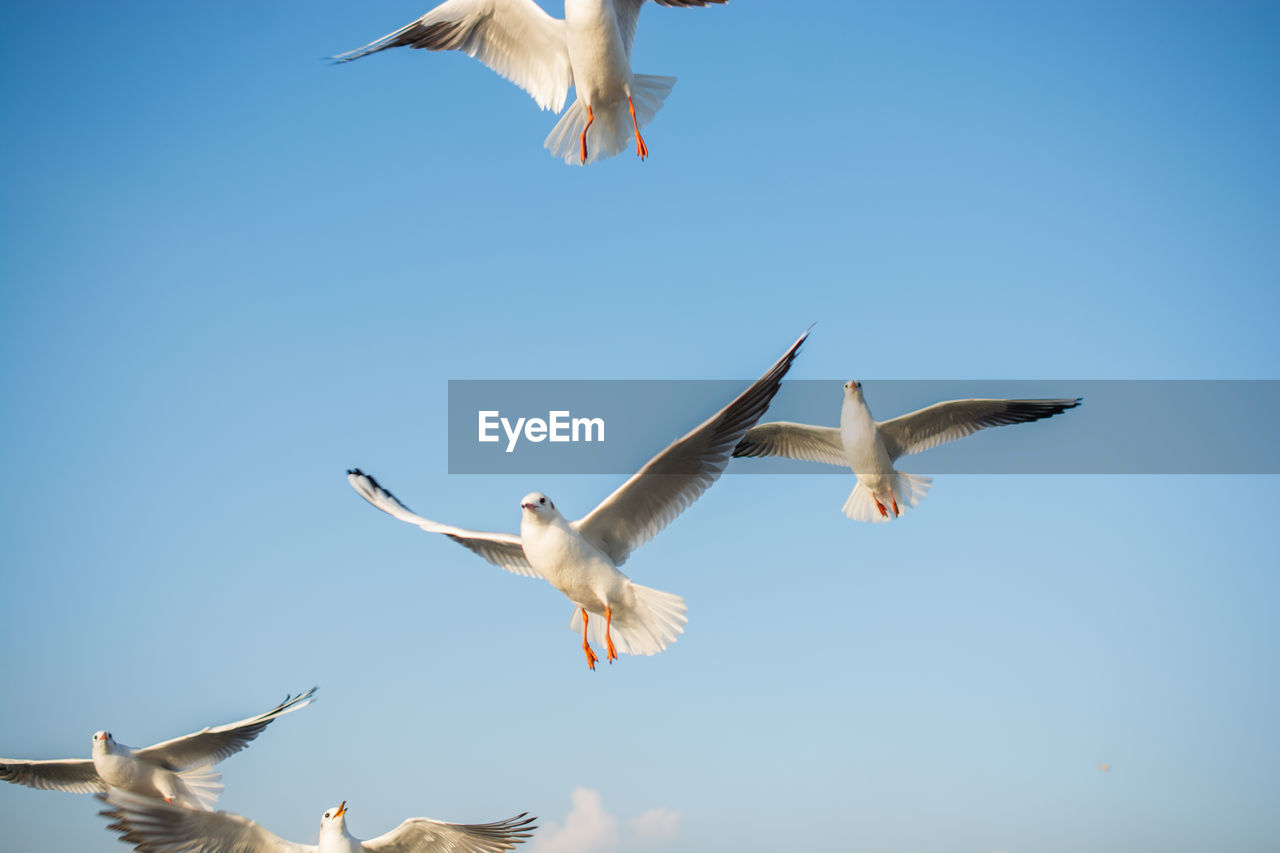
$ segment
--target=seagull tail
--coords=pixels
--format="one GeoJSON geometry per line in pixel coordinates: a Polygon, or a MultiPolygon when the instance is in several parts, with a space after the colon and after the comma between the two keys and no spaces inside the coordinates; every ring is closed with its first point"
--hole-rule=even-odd
{"type": "Polygon", "coordinates": [[[894,482],[892,497],[886,495],[881,497],[880,501],[888,511],[887,515],[881,513],[874,493],[860,479],[856,485],[842,508],[843,514],[856,521],[879,523],[890,521],[893,517],[892,505],[895,499],[900,514],[917,505],[930,489],[932,482],[930,477],[895,471],[893,474],[894,482]]]}
{"type": "MultiPolygon", "coordinates": [[[[614,156],[634,148],[634,135],[628,102],[623,98],[618,104],[594,110],[594,120],[587,135],[588,163],[614,156]]],[[[545,140],[544,145],[554,155],[572,166],[581,163],[580,148],[580,137],[587,123],[587,106],[578,98],[566,111],[545,140]]],[[[661,108],[676,81],[675,77],[637,74],[632,78],[632,101],[635,107],[637,126],[644,128],[661,108]]]]}
{"type": "Polygon", "coordinates": [[[181,788],[178,799],[179,803],[186,808],[208,811],[212,811],[224,787],[221,781],[221,774],[215,771],[212,765],[203,765],[177,773],[181,788]]]}
{"type": "MultiPolygon", "coordinates": [[[[687,607],[683,598],[677,595],[631,583],[630,587],[635,596],[634,606],[614,613],[610,633],[618,653],[634,655],[655,655],[676,641],[687,622],[687,607]]],[[[606,647],[605,632],[605,620],[602,614],[593,614],[588,624],[588,640],[599,649],[606,647]]],[[[575,609],[570,628],[576,632],[582,633],[581,609],[575,609]]]]}

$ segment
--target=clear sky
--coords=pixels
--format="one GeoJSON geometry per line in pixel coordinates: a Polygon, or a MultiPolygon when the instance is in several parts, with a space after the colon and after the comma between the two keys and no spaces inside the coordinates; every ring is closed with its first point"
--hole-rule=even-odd
{"type": "MultiPolygon", "coordinates": [[[[938,853],[1273,850],[1280,846],[1275,522],[1280,490],[1276,477],[942,475],[918,509],[893,525],[858,525],[840,515],[848,477],[729,475],[630,561],[631,577],[688,599],[689,629],[667,652],[588,672],[568,624],[573,607],[549,585],[503,573],[454,544],[378,514],[347,487],[343,470],[361,465],[426,516],[479,529],[517,531],[521,495],[542,489],[570,516],[583,515],[619,483],[618,476],[448,476],[445,436],[448,379],[754,379],[813,321],[819,322],[790,376],[832,382],[832,424],[842,379],[1276,379],[1280,298],[1280,4],[1255,2],[878,2],[737,0],[721,9],[644,9],[633,66],[680,80],[645,136],[652,154],[570,169],[541,148],[556,117],[465,56],[392,51],[340,67],[323,61],[407,23],[429,7],[417,2],[0,2],[0,463],[1,756],[84,757],[97,728],[137,746],[244,716],[318,683],[318,700],[224,763],[223,805],[290,839],[313,840],[324,808],[348,800],[352,831],[370,838],[412,815],[478,822],[529,810],[544,822],[530,853],[728,853],[814,849],[938,853]]],[[[0,788],[1,848],[62,853],[118,850],[88,796],[0,788]]],[[[1096,415],[1083,407],[1026,430],[1056,441],[1096,415]]]]}

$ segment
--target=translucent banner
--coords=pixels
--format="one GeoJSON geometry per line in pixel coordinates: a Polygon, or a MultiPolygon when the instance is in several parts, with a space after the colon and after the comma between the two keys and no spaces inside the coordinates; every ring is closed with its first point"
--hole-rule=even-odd
{"type": "MultiPolygon", "coordinates": [[[[941,401],[968,398],[1083,398],[1080,406],[1044,420],[991,428],[899,460],[900,471],[929,474],[1279,474],[1280,462],[1275,425],[1280,422],[1280,380],[866,380],[861,385],[866,402],[876,420],[885,421],[941,401]]],[[[632,474],[655,454],[718,412],[750,384],[750,380],[454,380],[448,384],[448,465],[453,474],[632,474]]],[[[827,427],[839,427],[844,380],[786,381],[760,423],[782,420],[827,427]]],[[[835,466],[778,458],[743,458],[730,461],[726,474],[841,474],[835,466]]]]}

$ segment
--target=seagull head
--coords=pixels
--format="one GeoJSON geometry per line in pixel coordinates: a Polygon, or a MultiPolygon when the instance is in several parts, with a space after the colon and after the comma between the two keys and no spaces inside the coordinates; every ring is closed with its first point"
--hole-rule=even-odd
{"type": "Polygon", "coordinates": [[[855,380],[849,380],[843,385],[845,398],[859,401],[863,401],[862,388],[862,382],[855,380]]]}
{"type": "Polygon", "coordinates": [[[114,740],[110,732],[103,730],[93,733],[92,740],[92,748],[95,752],[100,751],[109,751],[112,744],[114,744],[114,740]]]}
{"type": "Polygon", "coordinates": [[[554,516],[557,512],[553,502],[544,493],[534,492],[526,495],[521,502],[522,511],[546,519],[554,516]]]}
{"type": "Polygon", "coordinates": [[[321,833],[332,832],[336,832],[342,835],[347,835],[345,816],[347,812],[345,800],[339,806],[326,810],[322,817],[321,826],[321,833]]]}

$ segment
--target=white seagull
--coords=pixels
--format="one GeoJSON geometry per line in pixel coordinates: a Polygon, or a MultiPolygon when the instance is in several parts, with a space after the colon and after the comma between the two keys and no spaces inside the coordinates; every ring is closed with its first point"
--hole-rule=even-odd
{"type": "MultiPolygon", "coordinates": [[[[406,46],[434,50],[459,50],[477,59],[530,94],[541,108],[561,112],[572,85],[578,97],[545,140],[544,146],[567,163],[586,163],[620,154],[634,135],[636,153],[643,160],[649,153],[640,131],[660,109],[675,83],[675,77],[634,74],[631,69],[631,57],[638,17],[645,0],[565,0],[565,19],[554,19],[532,0],[448,0],[412,23],[361,48],[333,57],[343,63],[389,48],[406,46]]],[[[664,6],[685,7],[721,4],[728,0],[654,0],[664,6]]]]}
{"type": "Polygon", "coordinates": [[[751,428],[732,453],[736,457],[778,456],[851,468],[858,480],[842,511],[850,519],[880,523],[901,515],[906,508],[916,506],[929,490],[933,478],[896,471],[892,465],[900,456],[912,454],[967,436],[984,428],[1027,422],[1047,418],[1079,405],[1081,399],[967,399],[942,402],[887,421],[875,422],[865,402],[860,381],[845,382],[839,429],[788,422],[765,423],[751,428]]]}
{"type": "Polygon", "coordinates": [[[526,814],[487,824],[458,824],[413,817],[381,836],[363,841],[352,836],[346,828],[346,802],[323,813],[319,837],[316,845],[291,842],[276,836],[255,822],[234,813],[194,811],[130,797],[98,795],[110,806],[98,813],[115,821],[107,827],[144,853],[362,853],[501,853],[524,841],[537,828],[526,814]]]}
{"type": "Polygon", "coordinates": [[[536,491],[523,497],[520,535],[469,530],[435,522],[412,512],[372,478],[356,468],[347,472],[350,484],[371,504],[395,517],[430,532],[443,534],[495,564],[516,574],[544,578],[577,605],[569,628],[581,631],[588,667],[594,670],[598,659],[590,644],[603,645],[610,663],[621,653],[655,655],[677,639],[687,621],[685,601],[679,596],[635,584],[618,569],[634,550],[653,537],[699,497],[721,475],[735,445],[766,410],[806,336],[807,330],[761,378],[708,420],[664,449],[585,517],[570,523],[545,494],[536,491]]]}
{"type": "Polygon", "coordinates": [[[117,789],[195,809],[211,809],[223,787],[212,765],[245,748],[275,719],[310,704],[317,687],[295,698],[289,696],[280,704],[267,712],[233,723],[203,730],[144,748],[133,748],[117,743],[109,731],[97,731],[92,737],[92,759],[28,760],[0,758],[0,780],[40,789],[81,793],[102,792],[117,789]]]}

